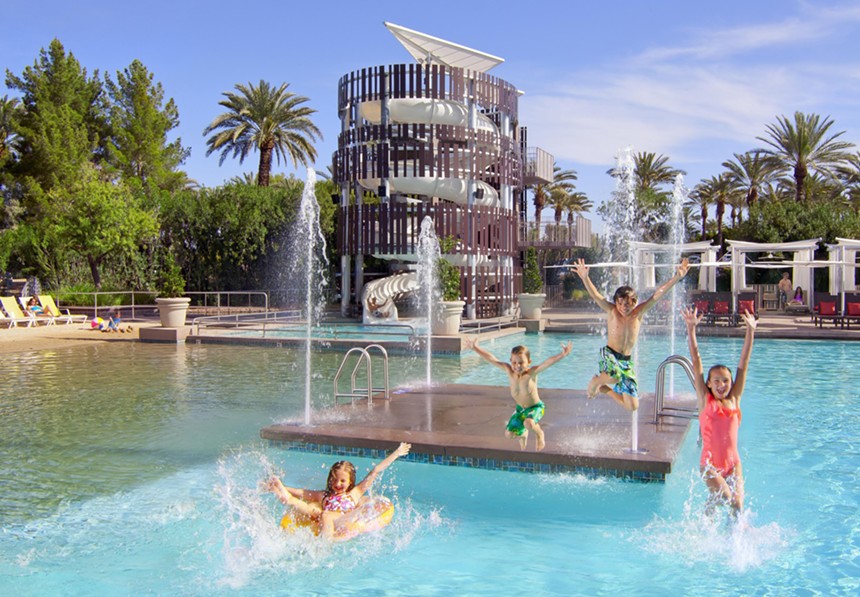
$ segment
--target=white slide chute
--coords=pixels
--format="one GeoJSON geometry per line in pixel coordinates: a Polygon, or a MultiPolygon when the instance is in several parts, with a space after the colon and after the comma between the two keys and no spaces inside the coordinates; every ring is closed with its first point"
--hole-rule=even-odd
{"type": "MultiPolygon", "coordinates": [[[[469,127],[469,112],[467,107],[460,102],[430,98],[406,98],[388,100],[389,120],[396,123],[439,124],[469,127]]],[[[442,198],[461,205],[469,204],[469,185],[467,180],[459,178],[443,178],[423,176],[394,176],[387,179],[391,192],[407,195],[422,195],[442,198]]],[[[495,207],[499,205],[499,195],[497,190],[483,181],[476,181],[479,198],[474,198],[474,204],[480,206],[495,207]]],[[[361,103],[359,110],[360,116],[372,123],[377,124],[381,122],[381,101],[370,101],[361,103]]],[[[491,133],[493,137],[492,147],[498,148],[498,130],[494,122],[484,114],[477,113],[476,117],[475,128],[491,133]]],[[[366,189],[375,191],[379,187],[380,179],[363,179],[358,182],[366,189]]],[[[409,162],[400,165],[407,173],[411,166],[409,162]]]]}
{"type": "Polygon", "coordinates": [[[415,271],[397,274],[368,282],[364,287],[362,298],[363,313],[362,320],[364,324],[376,324],[396,322],[399,316],[394,300],[403,296],[414,293],[420,289],[418,275],[415,271]]]}
{"type": "MultiPolygon", "coordinates": [[[[468,108],[460,102],[430,98],[406,98],[388,100],[389,116],[391,122],[402,123],[439,124],[467,127],[469,123],[469,117],[468,108]]],[[[359,112],[361,117],[374,124],[379,124],[381,120],[381,101],[369,101],[360,103],[359,112]]],[[[498,130],[494,122],[484,114],[478,113],[476,116],[475,129],[486,131],[498,136],[498,130]]]]}

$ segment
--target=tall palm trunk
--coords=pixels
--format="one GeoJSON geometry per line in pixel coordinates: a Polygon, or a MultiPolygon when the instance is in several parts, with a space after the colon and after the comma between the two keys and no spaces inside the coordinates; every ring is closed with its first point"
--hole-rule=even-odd
{"type": "Polygon", "coordinates": [[[795,196],[797,202],[800,202],[804,196],[804,181],[808,174],[808,171],[804,163],[800,162],[795,165],[794,170],[794,177],[796,185],[795,196]]]}
{"type": "Polygon", "coordinates": [[[723,239],[723,233],[722,228],[723,220],[725,209],[725,201],[721,200],[717,200],[716,207],[717,235],[718,244],[722,245],[723,239]]]}
{"type": "Polygon", "coordinates": [[[274,147],[274,143],[270,142],[263,145],[260,150],[260,159],[258,173],[258,186],[269,187],[273,152],[274,147]]]}

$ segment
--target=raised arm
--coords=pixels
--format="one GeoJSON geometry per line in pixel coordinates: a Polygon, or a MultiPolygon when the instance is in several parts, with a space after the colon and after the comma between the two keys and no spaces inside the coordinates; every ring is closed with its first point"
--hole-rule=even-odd
{"type": "Polygon", "coordinates": [[[601,309],[608,312],[615,308],[615,304],[606,300],[601,294],[589,277],[589,267],[585,264],[584,259],[579,258],[574,266],[574,270],[581,279],[588,293],[601,309]]]}
{"type": "Polygon", "coordinates": [[[746,325],[745,339],[731,392],[739,404],[744,389],[746,374],[751,356],[754,340],[754,335],[757,325],[754,315],[745,311],[741,316],[746,325]]]}
{"type": "Polygon", "coordinates": [[[498,360],[495,356],[478,345],[479,339],[477,338],[472,339],[468,338],[464,338],[464,346],[467,348],[471,348],[480,356],[493,365],[503,370],[509,374],[511,369],[509,364],[498,360]]]}
{"type": "Polygon", "coordinates": [[[571,352],[572,344],[570,341],[566,344],[562,343],[561,348],[561,352],[548,358],[541,363],[531,368],[531,373],[536,374],[553,365],[569,354],[571,352]]]}
{"type": "Polygon", "coordinates": [[[659,287],[650,298],[637,306],[633,312],[641,317],[649,310],[654,307],[659,300],[676,284],[685,277],[689,269],[689,259],[683,258],[676,271],[675,275],[659,287]]]}
{"type": "Polygon", "coordinates": [[[389,467],[396,460],[400,457],[408,454],[411,448],[411,444],[403,442],[381,462],[375,466],[368,474],[354,489],[358,490],[360,496],[368,491],[378,475],[389,467]]]}
{"type": "Polygon", "coordinates": [[[697,404],[700,411],[703,408],[708,391],[704,377],[703,365],[697,342],[696,331],[696,327],[702,319],[703,315],[698,313],[695,307],[691,308],[687,307],[682,310],[682,317],[687,327],[688,344],[694,377],[695,388],[697,399],[697,404]]]}

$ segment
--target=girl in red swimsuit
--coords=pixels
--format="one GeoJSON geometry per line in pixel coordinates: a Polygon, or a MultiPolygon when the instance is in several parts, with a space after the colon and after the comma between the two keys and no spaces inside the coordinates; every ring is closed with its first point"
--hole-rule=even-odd
{"type": "Polygon", "coordinates": [[[311,490],[286,487],[277,476],[273,476],[266,482],[266,489],[274,493],[282,503],[291,507],[301,516],[313,520],[324,537],[331,538],[334,533],[334,521],[344,514],[356,508],[364,495],[370,488],[378,475],[386,469],[398,458],[407,454],[411,448],[410,443],[402,443],[380,463],[376,465],[360,483],[356,484],[356,468],[348,461],[340,461],[331,466],[325,490],[311,490]]]}
{"type": "Polygon", "coordinates": [[[740,402],[753,345],[754,335],[757,323],[754,316],[746,312],[741,315],[746,325],[745,338],[734,381],[729,368],[723,365],[714,365],[709,371],[706,379],[703,373],[703,367],[696,337],[696,327],[703,317],[694,307],[684,309],[682,313],[688,332],[688,342],[693,368],[702,440],[702,452],[700,460],[700,469],[711,494],[712,500],[729,503],[736,514],[743,510],[744,493],[742,467],[737,445],[738,431],[741,419],[740,402]]]}

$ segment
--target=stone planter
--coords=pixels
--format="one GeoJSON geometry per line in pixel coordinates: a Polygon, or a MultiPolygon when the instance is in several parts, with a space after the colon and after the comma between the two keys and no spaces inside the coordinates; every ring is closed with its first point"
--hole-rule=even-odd
{"type": "Polygon", "coordinates": [[[517,297],[520,307],[520,316],[524,319],[541,319],[542,313],[542,308],[546,298],[546,294],[532,294],[524,293],[517,295],[517,297]]]}
{"type": "Polygon", "coordinates": [[[443,301],[435,312],[434,319],[431,326],[431,331],[433,335],[456,335],[459,331],[463,309],[465,305],[465,301],[443,301]]]}
{"type": "Polygon", "coordinates": [[[157,298],[155,299],[159,312],[162,327],[171,328],[181,328],[185,326],[186,315],[191,299],[187,297],[176,297],[174,298],[157,298]]]}

